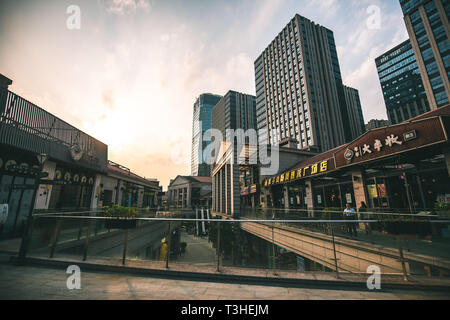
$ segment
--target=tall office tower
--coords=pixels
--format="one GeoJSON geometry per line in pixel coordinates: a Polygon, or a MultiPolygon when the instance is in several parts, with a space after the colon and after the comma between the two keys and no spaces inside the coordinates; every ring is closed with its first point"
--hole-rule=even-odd
{"type": "Polygon", "coordinates": [[[400,123],[425,112],[430,111],[430,108],[417,63],[410,41],[407,40],[375,59],[376,64],[387,111],[388,118],[391,124],[395,124],[400,123]]]}
{"type": "Polygon", "coordinates": [[[202,94],[196,101],[194,105],[193,118],[192,152],[191,155],[191,176],[211,176],[211,166],[207,163],[210,163],[209,159],[204,159],[204,150],[209,144],[208,137],[204,137],[204,133],[211,128],[211,122],[212,110],[222,97],[222,96],[206,93],[208,94],[202,94]]]}
{"type": "Polygon", "coordinates": [[[257,129],[264,133],[259,142],[265,141],[275,145],[288,138],[298,140],[298,149],[305,149],[315,146],[323,152],[351,140],[351,134],[338,58],[334,38],[333,32],[297,14],[255,61],[255,72],[257,111],[257,129]]]}
{"type": "Polygon", "coordinates": [[[366,125],[366,131],[384,127],[391,125],[390,121],[388,120],[383,120],[385,119],[380,120],[376,119],[371,119],[366,125]]]}
{"type": "Polygon", "coordinates": [[[226,130],[231,129],[235,130],[240,129],[246,131],[250,129],[257,129],[256,122],[256,97],[251,95],[240,93],[233,91],[229,91],[215,106],[212,111],[212,127],[221,131],[225,141],[226,138],[226,130]]]}
{"type": "Polygon", "coordinates": [[[450,93],[450,84],[449,80],[450,70],[450,27],[449,23],[450,11],[450,0],[400,0],[405,22],[421,76],[431,111],[449,103],[450,93]]]}
{"type": "Polygon", "coordinates": [[[351,134],[351,139],[354,140],[365,132],[365,123],[361,105],[360,98],[358,90],[344,85],[344,92],[350,124],[351,134]]]}

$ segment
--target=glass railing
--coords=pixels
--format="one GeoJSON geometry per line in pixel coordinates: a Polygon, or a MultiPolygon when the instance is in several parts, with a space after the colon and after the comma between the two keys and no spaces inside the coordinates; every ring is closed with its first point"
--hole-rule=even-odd
{"type": "Polygon", "coordinates": [[[122,266],[129,266],[162,270],[172,270],[201,273],[216,273],[249,276],[296,278],[318,273],[325,277],[336,277],[343,278],[367,274],[369,266],[379,267],[381,274],[404,279],[420,279],[425,282],[434,279],[450,279],[450,220],[441,219],[438,215],[416,215],[365,213],[352,218],[345,218],[338,212],[329,211],[285,210],[250,210],[242,213],[240,219],[223,218],[218,215],[212,218],[210,214],[205,214],[203,219],[190,218],[180,213],[165,212],[130,220],[103,217],[101,213],[87,215],[41,214],[33,216],[27,236],[25,257],[122,266]]]}

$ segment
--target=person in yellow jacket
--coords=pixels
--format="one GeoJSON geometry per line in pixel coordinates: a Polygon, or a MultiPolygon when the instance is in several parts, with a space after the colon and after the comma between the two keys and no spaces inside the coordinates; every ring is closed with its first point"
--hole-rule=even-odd
{"type": "Polygon", "coordinates": [[[160,248],[160,256],[159,260],[162,261],[166,261],[168,250],[168,246],[166,238],[164,238],[161,240],[162,244],[160,248]]]}

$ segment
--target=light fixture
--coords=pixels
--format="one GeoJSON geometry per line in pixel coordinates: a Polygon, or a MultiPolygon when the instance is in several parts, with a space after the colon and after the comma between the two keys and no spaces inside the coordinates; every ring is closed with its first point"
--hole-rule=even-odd
{"type": "Polygon", "coordinates": [[[48,157],[48,155],[43,153],[42,153],[38,155],[37,154],[37,159],[40,165],[42,165],[47,161],[48,157]]]}

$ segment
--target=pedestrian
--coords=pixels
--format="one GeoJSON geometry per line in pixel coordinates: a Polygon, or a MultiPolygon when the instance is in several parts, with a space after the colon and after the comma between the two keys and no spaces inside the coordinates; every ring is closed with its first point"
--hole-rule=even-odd
{"type": "MultiPolygon", "coordinates": [[[[359,213],[363,213],[367,212],[367,206],[364,201],[361,201],[361,205],[359,209],[358,210],[359,213]]],[[[371,235],[372,231],[371,224],[367,222],[365,224],[364,222],[365,230],[367,235],[371,235]]],[[[370,217],[369,215],[365,214],[363,214],[362,217],[362,219],[368,220],[370,217]]]]}
{"type": "Polygon", "coordinates": [[[356,223],[350,222],[351,221],[356,220],[356,213],[355,209],[353,209],[349,203],[348,205],[347,203],[346,208],[344,211],[344,219],[348,221],[346,224],[347,224],[347,229],[350,235],[351,236],[355,235],[357,238],[356,223]]]}

